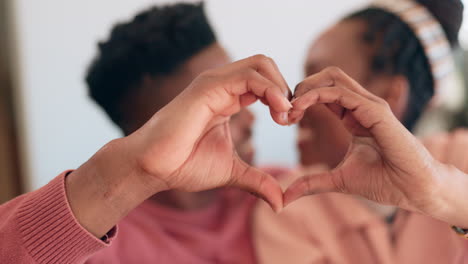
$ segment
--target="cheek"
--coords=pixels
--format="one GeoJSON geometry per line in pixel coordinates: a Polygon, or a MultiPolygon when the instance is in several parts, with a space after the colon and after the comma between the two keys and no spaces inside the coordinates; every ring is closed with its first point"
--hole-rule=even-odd
{"type": "Polygon", "coordinates": [[[298,141],[301,159],[309,165],[312,163],[325,163],[330,166],[336,165],[346,152],[350,138],[349,134],[340,121],[326,106],[315,106],[308,110],[305,117],[300,125],[303,134],[309,133],[312,135],[301,135],[300,138],[308,138],[310,139],[299,143],[298,141]]]}
{"type": "Polygon", "coordinates": [[[339,123],[339,119],[338,121],[333,114],[326,106],[322,105],[318,105],[310,108],[306,113],[304,119],[304,126],[311,128],[314,132],[319,134],[319,138],[325,137],[329,134],[334,132],[337,129],[335,129],[339,123]]]}

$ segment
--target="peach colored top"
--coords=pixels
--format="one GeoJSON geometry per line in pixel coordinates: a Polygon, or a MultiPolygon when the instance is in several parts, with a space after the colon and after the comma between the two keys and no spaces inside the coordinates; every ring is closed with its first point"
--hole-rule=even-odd
{"type": "Polygon", "coordinates": [[[277,263],[312,264],[374,264],[378,263],[385,264],[400,263],[416,264],[420,263],[447,264],[455,264],[468,263],[468,241],[456,235],[446,224],[421,215],[410,213],[402,210],[398,212],[394,221],[391,225],[354,197],[341,194],[324,194],[303,198],[290,205],[277,216],[265,203],[258,203],[255,209],[253,222],[254,242],[259,263],[273,264],[277,263]]]}

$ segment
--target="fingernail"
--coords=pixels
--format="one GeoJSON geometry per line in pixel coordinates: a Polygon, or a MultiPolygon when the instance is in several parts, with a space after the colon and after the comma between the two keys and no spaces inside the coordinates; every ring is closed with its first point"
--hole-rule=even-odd
{"type": "Polygon", "coordinates": [[[283,99],[286,105],[290,108],[292,108],[293,107],[290,101],[285,97],[283,97],[283,99]]]}
{"type": "Polygon", "coordinates": [[[283,123],[284,124],[288,124],[289,120],[288,119],[288,112],[284,112],[280,114],[280,118],[283,123]]]}

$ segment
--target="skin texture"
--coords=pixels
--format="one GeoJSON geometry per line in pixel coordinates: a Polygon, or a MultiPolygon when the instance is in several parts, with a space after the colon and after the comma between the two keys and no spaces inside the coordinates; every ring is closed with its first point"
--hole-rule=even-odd
{"type": "MultiPolygon", "coordinates": [[[[430,186],[443,180],[451,183],[464,180],[460,171],[445,168],[444,171],[454,171],[452,176],[421,177],[418,183],[414,182],[413,187],[403,186],[411,182],[405,177],[396,181],[391,175],[384,179],[371,177],[373,166],[363,166],[373,160],[382,162],[386,159],[379,157],[378,148],[368,138],[353,134],[353,130],[342,115],[342,109],[334,103],[311,105],[300,122],[298,145],[300,152],[301,164],[306,167],[318,164],[323,164],[334,169],[329,174],[333,184],[332,190],[347,193],[357,194],[381,204],[392,205],[430,215],[445,214],[436,212],[446,211],[450,206],[439,200],[437,205],[428,197],[423,197],[422,193],[427,190],[430,195],[439,195],[440,189],[428,187],[419,188],[425,185],[430,186]],[[400,194],[385,194],[385,189],[394,184],[396,189],[403,189],[400,194]],[[363,185],[375,185],[371,191],[363,185]]],[[[369,92],[383,100],[395,117],[401,121],[404,116],[408,99],[408,80],[403,76],[393,76],[382,74],[376,74],[372,72],[370,63],[375,47],[370,46],[362,41],[362,37],[366,29],[366,24],[358,20],[346,20],[335,25],[321,35],[311,46],[307,56],[305,68],[306,76],[310,76],[319,72],[329,66],[338,66],[357,82],[351,86],[362,86],[369,92]]],[[[467,169],[464,164],[462,152],[456,148],[442,153],[441,146],[447,147],[447,144],[437,143],[447,137],[442,135],[440,139],[431,138],[427,144],[431,143],[429,150],[440,161],[446,164],[451,164],[463,171],[467,169]]],[[[325,178],[306,177],[294,185],[285,193],[285,203],[295,200],[300,193],[325,191],[314,185],[325,178]]],[[[383,216],[391,215],[395,209],[370,203],[372,209],[383,216]]],[[[437,172],[439,165],[432,167],[433,162],[424,158],[419,162],[421,171],[429,170],[437,172]]],[[[438,217],[449,223],[455,223],[456,219],[438,217]]],[[[400,151],[406,151],[408,145],[397,145],[400,151]]],[[[296,95],[302,93],[300,84],[296,90],[296,95]]],[[[460,225],[467,226],[466,222],[459,221],[460,225]]],[[[428,155],[423,150],[419,156],[428,155]]],[[[458,140],[463,141],[463,136],[458,136],[458,140]]],[[[385,170],[394,170],[393,165],[385,170]]],[[[307,79],[302,84],[308,83],[307,79]]],[[[445,201],[451,200],[446,197],[445,201]]]]}
{"type": "MultiPolygon", "coordinates": [[[[133,89],[122,104],[121,112],[125,114],[121,126],[126,136],[131,134],[149,120],[153,114],[171,101],[185,89],[198,75],[207,70],[216,68],[232,62],[227,53],[221,45],[215,43],[201,51],[189,59],[174,72],[168,76],[160,76],[156,77],[146,76],[138,89],[133,89]]],[[[165,206],[182,210],[196,210],[207,206],[217,200],[217,190],[212,190],[195,193],[184,192],[176,190],[171,190],[160,193],[150,199],[165,206]]],[[[251,138],[251,129],[254,117],[252,113],[247,109],[242,109],[239,113],[233,116],[229,126],[234,144],[239,155],[247,164],[252,164],[253,160],[254,150],[251,138]]]]}
{"type": "Polygon", "coordinates": [[[333,113],[352,136],[351,143],[344,157],[336,168],[325,172],[300,178],[287,189],[284,195],[284,203],[288,204],[303,196],[317,193],[336,192],[357,195],[381,204],[397,206],[410,211],[422,213],[445,222],[460,226],[466,226],[468,222],[468,210],[463,208],[464,201],[468,198],[461,186],[467,183],[466,175],[455,167],[441,163],[432,157],[428,151],[399,121],[392,112],[389,103],[365,89],[338,68],[332,67],[305,79],[296,89],[296,99],[292,102],[294,107],[289,116],[292,122],[298,122],[310,106],[319,104],[324,105],[333,113]]]}
{"type": "MultiPolygon", "coordinates": [[[[311,45],[307,55],[305,66],[305,76],[311,76],[330,66],[338,67],[371,92],[385,99],[390,99],[391,95],[399,99],[395,102],[391,102],[392,111],[402,117],[407,99],[407,83],[405,78],[400,76],[389,76],[381,74],[375,74],[371,72],[370,64],[373,48],[364,43],[361,39],[366,30],[366,24],[358,20],[349,20],[338,23],[325,32],[311,45]]],[[[299,125],[298,146],[301,164],[307,166],[318,164],[325,164],[332,168],[338,165],[346,153],[352,137],[339,120],[323,105],[311,106],[299,125]]]]}
{"type": "Polygon", "coordinates": [[[289,102],[289,89],[275,63],[267,57],[258,55],[201,74],[180,95],[159,111],[142,127],[127,137],[110,142],[77,170],[68,176],[65,184],[71,208],[79,223],[97,237],[101,237],[131,210],[149,197],[162,191],[175,189],[190,192],[194,192],[227,186],[235,186],[254,193],[266,200],[275,211],[305,195],[327,192],[339,192],[358,195],[383,204],[395,205],[414,212],[419,212],[454,225],[465,227],[468,222],[468,211],[466,207],[468,176],[453,166],[442,163],[433,158],[428,151],[398,120],[392,112],[389,103],[365,89],[338,68],[329,68],[308,78],[298,85],[293,102],[289,102]],[[299,122],[309,107],[318,104],[325,105],[335,114],[352,136],[352,144],[338,167],[330,171],[297,179],[283,194],[277,181],[271,176],[250,166],[241,160],[234,150],[228,123],[228,118],[259,99],[266,103],[270,109],[273,120],[281,126],[299,122]]]}
{"type": "MultiPolygon", "coordinates": [[[[70,205],[79,223],[97,237],[101,237],[131,210],[153,195],[166,191],[198,192],[226,186],[235,186],[256,194],[265,199],[275,211],[305,195],[327,192],[339,192],[361,196],[370,200],[420,213],[460,227],[468,227],[468,211],[464,202],[468,199],[464,186],[468,186],[468,176],[454,166],[433,159],[428,150],[397,120],[403,111],[406,90],[404,80],[398,76],[377,76],[370,79],[362,77],[361,83],[368,83],[368,91],[338,68],[327,68],[309,77],[297,86],[294,102],[289,103],[290,91],[275,63],[265,56],[255,56],[238,62],[204,72],[173,100],[152,116],[148,122],[127,137],[110,142],[77,170],[67,177],[66,187],[70,205]],[[299,122],[304,115],[319,105],[328,114],[332,113],[349,139],[343,155],[324,155],[326,164],[339,164],[335,169],[323,173],[305,176],[292,184],[284,193],[273,177],[252,167],[240,159],[234,148],[229,118],[258,99],[267,104],[274,121],[281,125],[299,122]]],[[[335,133],[339,127],[325,123],[326,117],[321,124],[320,119],[312,121],[327,127],[328,133],[335,133]]],[[[359,25],[348,24],[348,30],[359,30],[359,25]]],[[[430,148],[446,149],[434,143],[430,148]]],[[[310,61],[320,61],[312,56],[310,61]]],[[[320,152],[328,150],[323,147],[320,152]]]]}
{"type": "Polygon", "coordinates": [[[258,55],[205,72],[198,77],[178,96],[154,115],[149,121],[129,136],[113,141],[105,146],[88,161],[67,177],[66,184],[67,195],[73,212],[79,223],[97,237],[101,237],[131,210],[153,195],[162,191],[177,190],[188,192],[197,192],[227,186],[235,186],[254,193],[266,200],[276,210],[282,208],[282,190],[273,177],[252,167],[240,159],[234,149],[228,122],[230,117],[259,99],[267,103],[274,121],[281,125],[288,125],[288,113],[292,106],[287,96],[291,92],[273,60],[263,55],[258,55]]]}

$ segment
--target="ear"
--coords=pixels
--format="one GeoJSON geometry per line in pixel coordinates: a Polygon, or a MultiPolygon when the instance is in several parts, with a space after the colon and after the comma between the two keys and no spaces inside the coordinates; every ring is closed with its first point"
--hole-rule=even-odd
{"type": "Polygon", "coordinates": [[[402,119],[406,110],[407,105],[409,98],[409,91],[410,87],[407,78],[401,75],[397,75],[390,78],[390,86],[387,90],[383,96],[383,100],[384,98],[390,106],[395,116],[400,120],[402,119]]]}

